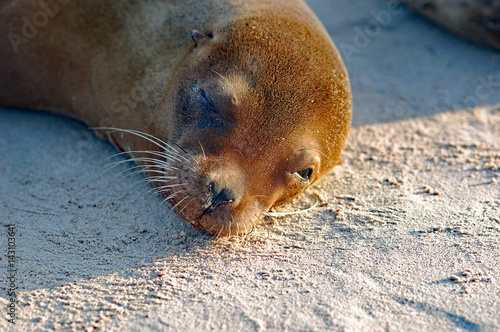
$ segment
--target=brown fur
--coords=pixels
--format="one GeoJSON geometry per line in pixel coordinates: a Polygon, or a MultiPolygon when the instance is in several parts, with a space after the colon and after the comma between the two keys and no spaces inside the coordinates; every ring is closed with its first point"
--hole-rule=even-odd
{"type": "MultiPolygon", "coordinates": [[[[170,179],[157,185],[177,185],[182,191],[171,188],[163,192],[184,219],[197,228],[224,235],[243,232],[256,224],[271,207],[289,201],[340,163],[340,153],[345,144],[351,122],[351,97],[348,77],[339,55],[325,30],[305,4],[301,0],[247,1],[240,0],[166,1],[147,0],[127,1],[94,1],[59,3],[59,12],[29,40],[13,48],[9,39],[0,38],[0,103],[12,106],[61,112],[81,119],[94,127],[108,126],[145,132],[173,144],[174,157],[162,172],[170,179]],[[295,172],[314,168],[310,181],[300,180],[295,172]],[[192,29],[202,31],[197,35],[197,44],[188,37],[192,29]],[[216,206],[213,202],[219,192],[226,199],[216,206]]],[[[34,1],[22,0],[0,4],[0,36],[22,31],[22,17],[31,17],[40,9],[34,1]]],[[[164,151],[143,138],[121,132],[107,135],[117,147],[125,151],[164,151]]]]}

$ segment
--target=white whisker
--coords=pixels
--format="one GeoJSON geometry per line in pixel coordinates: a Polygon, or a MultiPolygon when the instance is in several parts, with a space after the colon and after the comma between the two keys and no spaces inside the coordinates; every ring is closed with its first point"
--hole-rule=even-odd
{"type": "Polygon", "coordinates": [[[176,196],[185,192],[187,192],[187,190],[183,190],[176,192],[169,196],[163,200],[163,203],[167,202],[176,196]]]}
{"type": "Polygon", "coordinates": [[[223,225],[221,229],[216,236],[216,238],[220,238],[221,235],[225,227],[225,225],[223,225]]]}
{"type": "Polygon", "coordinates": [[[164,192],[168,189],[176,188],[179,187],[186,186],[189,184],[185,183],[180,183],[182,184],[175,184],[153,188],[160,192],[164,192]]]}
{"type": "Polygon", "coordinates": [[[95,127],[94,130],[107,130],[111,132],[122,132],[132,134],[137,136],[143,138],[148,141],[165,150],[167,149],[167,147],[166,143],[162,140],[154,136],[147,133],[135,130],[129,129],[123,129],[111,127],[95,127]]]}
{"type": "Polygon", "coordinates": [[[177,179],[178,179],[178,177],[168,176],[150,176],[145,179],[148,180],[156,182],[160,181],[162,182],[166,182],[171,181],[177,179]]]}
{"type": "MultiPolygon", "coordinates": [[[[179,162],[183,162],[180,158],[176,158],[170,154],[165,153],[167,152],[157,151],[153,151],[147,150],[143,151],[137,150],[139,151],[129,151],[120,153],[115,155],[115,156],[128,154],[129,155],[148,154],[156,156],[167,159],[167,160],[179,162]]],[[[178,154],[177,152],[174,153],[178,154]]]]}
{"type": "Polygon", "coordinates": [[[316,208],[320,200],[316,199],[316,202],[310,207],[306,209],[298,211],[288,212],[279,213],[275,212],[266,212],[267,215],[271,217],[278,217],[285,216],[302,214],[310,211],[316,208]]]}
{"type": "Polygon", "coordinates": [[[109,169],[113,168],[125,163],[133,161],[134,162],[142,162],[147,163],[145,162],[150,162],[157,165],[162,165],[171,166],[160,160],[152,158],[128,158],[130,159],[118,161],[110,164],[109,169]]]}
{"type": "Polygon", "coordinates": [[[196,199],[196,197],[194,197],[187,203],[186,204],[178,213],[179,215],[183,213],[182,212],[188,207],[188,205],[196,199]]]}
{"type": "MultiPolygon", "coordinates": [[[[137,170],[121,176],[120,179],[121,180],[125,179],[125,178],[134,176],[140,174],[144,172],[143,170],[137,170]]],[[[177,177],[171,177],[164,176],[160,177],[163,178],[167,181],[171,181],[172,180],[177,179],[177,177]]],[[[165,174],[165,172],[163,171],[151,170],[146,171],[149,173],[154,173],[165,174]]],[[[138,184],[139,183],[149,182],[146,180],[149,178],[153,178],[150,176],[146,177],[144,179],[138,180],[138,184]]],[[[127,171],[131,170],[129,169],[126,170],[121,172],[117,175],[120,175],[127,171]]]]}
{"type": "Polygon", "coordinates": [[[180,205],[183,201],[190,197],[191,196],[186,195],[188,196],[185,197],[176,204],[171,208],[171,211],[175,209],[176,209],[176,207],[180,205]]]}
{"type": "MultiPolygon", "coordinates": [[[[165,175],[165,171],[156,169],[154,168],[160,168],[159,166],[137,165],[128,168],[119,172],[117,175],[121,175],[127,172],[130,172],[123,177],[126,177],[131,176],[142,173],[152,173],[165,175]],[[132,171],[135,169],[140,169],[138,170],[132,171]]],[[[175,178],[177,177],[173,177],[171,178],[175,178]]]]}

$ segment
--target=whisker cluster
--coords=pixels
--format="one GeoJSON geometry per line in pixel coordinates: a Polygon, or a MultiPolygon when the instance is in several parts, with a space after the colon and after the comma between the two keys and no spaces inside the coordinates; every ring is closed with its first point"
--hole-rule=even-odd
{"type": "Polygon", "coordinates": [[[197,173],[195,167],[199,165],[198,161],[194,157],[196,156],[195,152],[189,153],[174,142],[167,142],[159,138],[147,133],[135,130],[115,128],[111,127],[98,127],[94,130],[106,131],[107,135],[117,132],[134,135],[154,144],[160,150],[131,150],[118,153],[106,159],[109,159],[117,156],[128,155],[130,159],[117,161],[112,163],[108,166],[108,170],[131,161],[137,164],[127,168],[118,174],[129,172],[126,176],[131,176],[140,173],[144,173],[146,178],[137,182],[137,184],[146,182],[154,185],[154,188],[149,192],[153,191],[166,198],[161,203],[169,202],[173,199],[181,195],[186,196],[173,205],[172,210],[180,207],[182,203],[191,198],[183,207],[179,214],[186,209],[188,205],[192,203],[196,197],[192,197],[186,188],[189,184],[187,180],[183,182],[179,182],[180,178],[178,175],[173,176],[172,173],[177,174],[181,171],[188,176],[196,176],[197,173]],[[177,180],[179,183],[171,183],[177,180]]]}

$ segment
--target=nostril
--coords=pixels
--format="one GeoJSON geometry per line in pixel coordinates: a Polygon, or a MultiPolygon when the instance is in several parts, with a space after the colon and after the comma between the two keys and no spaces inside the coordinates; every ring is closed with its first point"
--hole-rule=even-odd
{"type": "Polygon", "coordinates": [[[235,198],[233,192],[228,189],[222,188],[224,189],[222,189],[213,182],[212,181],[209,185],[211,189],[212,197],[212,202],[211,206],[207,209],[207,212],[211,212],[218,206],[222,204],[227,204],[233,202],[235,198]]]}
{"type": "Polygon", "coordinates": [[[231,196],[228,190],[227,189],[223,189],[218,195],[213,197],[213,205],[216,205],[221,203],[225,203],[233,201],[233,198],[229,197],[231,196]]]}

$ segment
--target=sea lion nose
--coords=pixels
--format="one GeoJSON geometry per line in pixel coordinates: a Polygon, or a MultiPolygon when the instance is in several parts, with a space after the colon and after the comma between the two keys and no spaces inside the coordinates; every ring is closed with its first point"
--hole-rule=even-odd
{"type": "Polygon", "coordinates": [[[206,212],[209,213],[216,209],[219,205],[226,204],[228,204],[234,201],[235,199],[234,193],[230,190],[225,188],[222,188],[214,182],[211,182],[209,185],[211,189],[212,197],[212,203],[210,207],[208,208],[206,212]]]}

